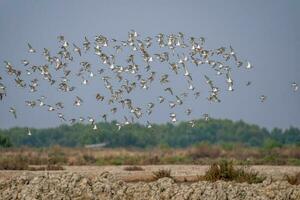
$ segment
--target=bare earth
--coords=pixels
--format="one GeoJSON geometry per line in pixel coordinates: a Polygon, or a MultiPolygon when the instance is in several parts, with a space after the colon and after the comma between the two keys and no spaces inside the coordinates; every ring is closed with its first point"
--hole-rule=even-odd
{"type": "Polygon", "coordinates": [[[123,166],[67,166],[64,171],[0,171],[0,199],[102,199],[140,199],[208,199],[239,199],[285,199],[300,200],[300,186],[291,185],[283,179],[285,174],[293,174],[300,171],[300,167],[292,166],[253,166],[250,168],[268,177],[263,183],[257,184],[253,184],[229,182],[218,181],[214,183],[202,181],[197,181],[197,175],[203,175],[209,166],[191,165],[156,165],[154,166],[141,166],[145,171],[125,171],[123,166]],[[156,171],[160,169],[170,169],[173,179],[169,178],[163,178],[156,181],[151,181],[153,171],[156,171]]]}
{"type": "MultiPolygon", "coordinates": [[[[145,166],[141,166],[145,171],[127,171],[123,169],[127,166],[64,166],[65,170],[61,171],[48,171],[48,173],[59,173],[74,172],[88,176],[98,175],[99,173],[108,172],[112,174],[117,178],[126,181],[143,180],[147,180],[148,177],[152,177],[152,172],[161,169],[170,169],[172,177],[188,177],[197,177],[197,175],[203,175],[207,170],[209,166],[203,165],[149,165],[145,166]]],[[[283,179],[285,174],[293,174],[300,171],[300,166],[270,166],[258,165],[249,167],[263,175],[265,175],[274,179],[279,180],[283,179]]],[[[24,173],[24,171],[0,171],[0,180],[6,178],[18,176],[24,173]]],[[[30,174],[44,174],[44,171],[31,171],[30,174]]]]}

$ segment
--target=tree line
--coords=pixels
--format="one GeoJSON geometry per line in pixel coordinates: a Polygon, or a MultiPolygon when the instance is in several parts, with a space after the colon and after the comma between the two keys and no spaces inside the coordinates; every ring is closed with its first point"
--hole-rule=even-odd
{"type": "Polygon", "coordinates": [[[175,125],[170,123],[162,124],[154,124],[150,129],[143,125],[139,124],[126,125],[118,131],[115,122],[101,122],[97,124],[99,128],[98,130],[92,130],[91,125],[84,124],[62,125],[56,128],[36,129],[31,129],[31,137],[27,133],[27,128],[23,128],[17,127],[5,130],[0,130],[0,146],[4,147],[8,147],[12,146],[17,147],[23,146],[38,147],[46,147],[56,145],[71,147],[81,147],[88,144],[106,143],[108,147],[130,147],[149,148],[162,145],[176,148],[180,148],[190,146],[202,142],[216,144],[237,143],[253,147],[272,146],[295,145],[300,145],[300,129],[292,127],[284,130],[277,128],[269,131],[265,128],[260,127],[256,125],[248,124],[242,121],[235,121],[224,119],[212,119],[205,121],[201,119],[195,121],[195,127],[193,127],[187,122],[182,122],[175,125]]]}

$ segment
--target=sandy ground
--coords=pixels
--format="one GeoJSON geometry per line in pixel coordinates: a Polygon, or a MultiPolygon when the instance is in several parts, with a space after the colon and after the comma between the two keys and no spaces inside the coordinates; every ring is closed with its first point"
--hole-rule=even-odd
{"type": "Polygon", "coordinates": [[[199,181],[197,175],[203,175],[209,166],[197,165],[156,165],[154,166],[142,166],[144,171],[127,171],[123,169],[127,166],[68,166],[62,171],[0,171],[0,199],[6,200],[17,199],[23,200],[34,199],[52,200],[61,199],[72,200],[70,199],[117,200],[197,200],[201,199],[210,200],[250,200],[254,199],[267,200],[300,200],[300,185],[291,185],[286,181],[282,180],[285,174],[291,174],[300,171],[300,167],[290,166],[251,166],[252,169],[268,177],[261,183],[254,184],[219,181],[215,182],[199,181]],[[153,181],[152,172],[160,169],[171,169],[172,178],[161,178],[153,181]]]}
{"type": "MultiPolygon", "coordinates": [[[[119,179],[130,182],[133,181],[146,181],[151,180],[152,172],[161,169],[171,169],[171,175],[179,180],[183,179],[187,180],[192,181],[197,179],[197,175],[203,175],[209,166],[201,165],[148,165],[146,166],[141,166],[145,171],[127,171],[123,169],[127,166],[64,166],[65,170],[61,171],[47,171],[50,173],[57,173],[76,172],[80,174],[84,174],[86,176],[92,176],[106,171],[109,172],[119,179]]],[[[293,174],[300,171],[300,166],[268,166],[261,165],[257,166],[252,166],[249,168],[258,172],[263,175],[270,177],[275,180],[279,180],[283,179],[286,174],[293,174]]],[[[0,171],[0,180],[6,179],[11,177],[18,176],[24,173],[26,171],[0,171]]],[[[32,176],[45,173],[45,171],[33,171],[31,172],[32,176]]]]}

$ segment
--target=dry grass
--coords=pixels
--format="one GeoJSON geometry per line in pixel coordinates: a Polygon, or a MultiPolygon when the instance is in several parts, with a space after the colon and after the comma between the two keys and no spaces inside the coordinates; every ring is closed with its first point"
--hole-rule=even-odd
{"type": "Polygon", "coordinates": [[[48,164],[45,166],[39,166],[35,167],[29,166],[29,161],[26,157],[19,155],[16,156],[0,158],[0,170],[28,170],[32,171],[51,170],[63,170],[63,167],[59,165],[48,164]]]}
{"type": "MultiPolygon", "coordinates": [[[[238,164],[265,165],[300,165],[300,147],[286,147],[270,149],[249,148],[241,145],[236,148],[229,148],[216,145],[202,144],[197,146],[182,149],[156,148],[148,150],[142,149],[126,149],[122,148],[108,149],[110,148],[101,149],[69,148],[56,146],[48,148],[18,148],[0,149],[0,160],[13,160],[10,162],[20,162],[20,166],[14,165],[19,168],[23,168],[24,159],[29,165],[66,165],[70,166],[75,165],[138,165],[191,164],[211,164],[222,159],[232,159],[238,164]]],[[[6,164],[4,163],[0,168],[4,169],[6,164]]]]}
{"type": "Polygon", "coordinates": [[[154,180],[156,180],[167,177],[168,178],[172,178],[171,174],[171,170],[169,169],[160,169],[160,170],[152,172],[154,180]]]}
{"type": "Polygon", "coordinates": [[[293,175],[288,176],[290,175],[287,175],[285,176],[286,180],[292,185],[300,185],[300,172],[297,173],[293,175]]]}
{"type": "Polygon", "coordinates": [[[28,162],[25,157],[18,155],[17,156],[9,157],[1,157],[0,160],[0,170],[27,170],[29,169],[28,162]]]}
{"type": "Polygon", "coordinates": [[[127,166],[123,168],[125,171],[144,171],[144,169],[142,167],[138,166],[127,166]]]}
{"type": "Polygon", "coordinates": [[[28,169],[28,170],[33,171],[55,171],[64,170],[64,168],[62,166],[58,165],[54,165],[48,164],[50,165],[42,166],[34,166],[36,167],[30,166],[28,169]]]}
{"type": "Polygon", "coordinates": [[[260,183],[264,181],[265,177],[260,176],[259,177],[258,172],[247,170],[243,168],[239,168],[235,167],[234,166],[232,161],[228,161],[224,160],[223,161],[216,163],[212,164],[209,169],[205,174],[204,176],[199,176],[199,179],[202,180],[214,182],[220,180],[227,181],[246,182],[251,184],[254,183],[260,183]]]}

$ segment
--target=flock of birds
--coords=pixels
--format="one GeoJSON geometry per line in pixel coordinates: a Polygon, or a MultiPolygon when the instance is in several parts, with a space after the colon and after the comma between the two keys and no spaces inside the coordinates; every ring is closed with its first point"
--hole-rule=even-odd
{"type": "MultiPolygon", "coordinates": [[[[188,97],[196,99],[203,93],[194,85],[195,79],[190,71],[192,67],[199,68],[204,64],[218,75],[225,78],[224,84],[228,91],[234,91],[234,82],[232,76],[232,70],[243,69],[249,70],[253,68],[252,64],[246,60],[241,60],[232,46],[209,49],[205,48],[205,38],[187,37],[182,33],[168,35],[161,33],[153,37],[142,38],[136,31],[130,30],[127,40],[110,39],[102,35],[96,35],[92,41],[85,37],[81,45],[68,42],[63,35],[58,36],[59,51],[52,54],[49,49],[45,48],[42,53],[45,64],[39,65],[32,64],[28,59],[21,60],[22,69],[18,69],[10,61],[4,61],[6,72],[13,80],[16,86],[28,90],[32,93],[37,93],[42,81],[47,82],[49,86],[54,87],[60,92],[70,95],[74,95],[73,106],[80,107],[86,100],[81,96],[77,96],[71,93],[79,88],[72,77],[76,77],[82,87],[89,84],[93,78],[102,81],[105,91],[94,91],[94,100],[110,107],[110,112],[101,114],[104,121],[119,111],[119,106],[128,113],[122,122],[117,122],[115,127],[119,130],[124,126],[135,122],[145,116],[151,115],[154,108],[157,104],[167,104],[170,110],[169,117],[172,123],[177,122],[177,114],[172,110],[183,105],[188,97]],[[138,106],[136,100],[130,96],[134,91],[141,90],[149,91],[154,82],[160,84],[162,90],[157,99],[147,102],[144,107],[138,106]],[[180,76],[186,84],[186,91],[180,93],[176,92],[176,85],[172,85],[171,77],[180,76]],[[103,67],[97,67],[84,59],[84,54],[95,54],[103,67]],[[73,69],[75,57],[80,60],[78,72],[73,69]],[[163,65],[168,72],[162,72],[155,68],[159,65],[163,65]],[[122,64],[117,63],[121,56],[126,58],[122,64]],[[29,81],[24,80],[23,76],[29,76],[29,81]],[[157,48],[160,52],[151,52],[157,48]],[[122,55],[122,52],[127,52],[127,55],[122,55]]],[[[63,112],[65,104],[62,100],[51,105],[47,101],[47,96],[44,95],[37,99],[25,101],[25,105],[31,108],[39,107],[44,108],[49,112],[56,112],[58,118],[64,122],[76,123],[86,121],[92,125],[92,129],[97,130],[96,118],[90,116],[68,119],[63,112]]],[[[210,89],[207,101],[220,103],[220,89],[208,75],[202,75],[207,85],[210,89]]],[[[2,77],[0,73],[0,100],[3,100],[8,92],[2,81],[2,77]]],[[[40,55],[32,45],[28,43],[28,53],[40,55]]],[[[15,106],[11,106],[8,111],[17,119],[17,110],[15,106]]],[[[294,81],[291,85],[293,90],[297,91],[300,87],[294,81]]],[[[264,94],[259,97],[262,103],[268,98],[264,94]]],[[[203,113],[204,121],[209,121],[209,114],[203,113]]],[[[185,115],[190,116],[192,109],[186,108],[185,115]]],[[[193,128],[195,125],[195,120],[191,119],[189,123],[193,128]]],[[[151,124],[147,119],[147,127],[152,128],[151,124]]],[[[245,86],[250,86],[252,81],[248,81],[245,86]]],[[[32,135],[29,128],[28,135],[32,135]]]]}

